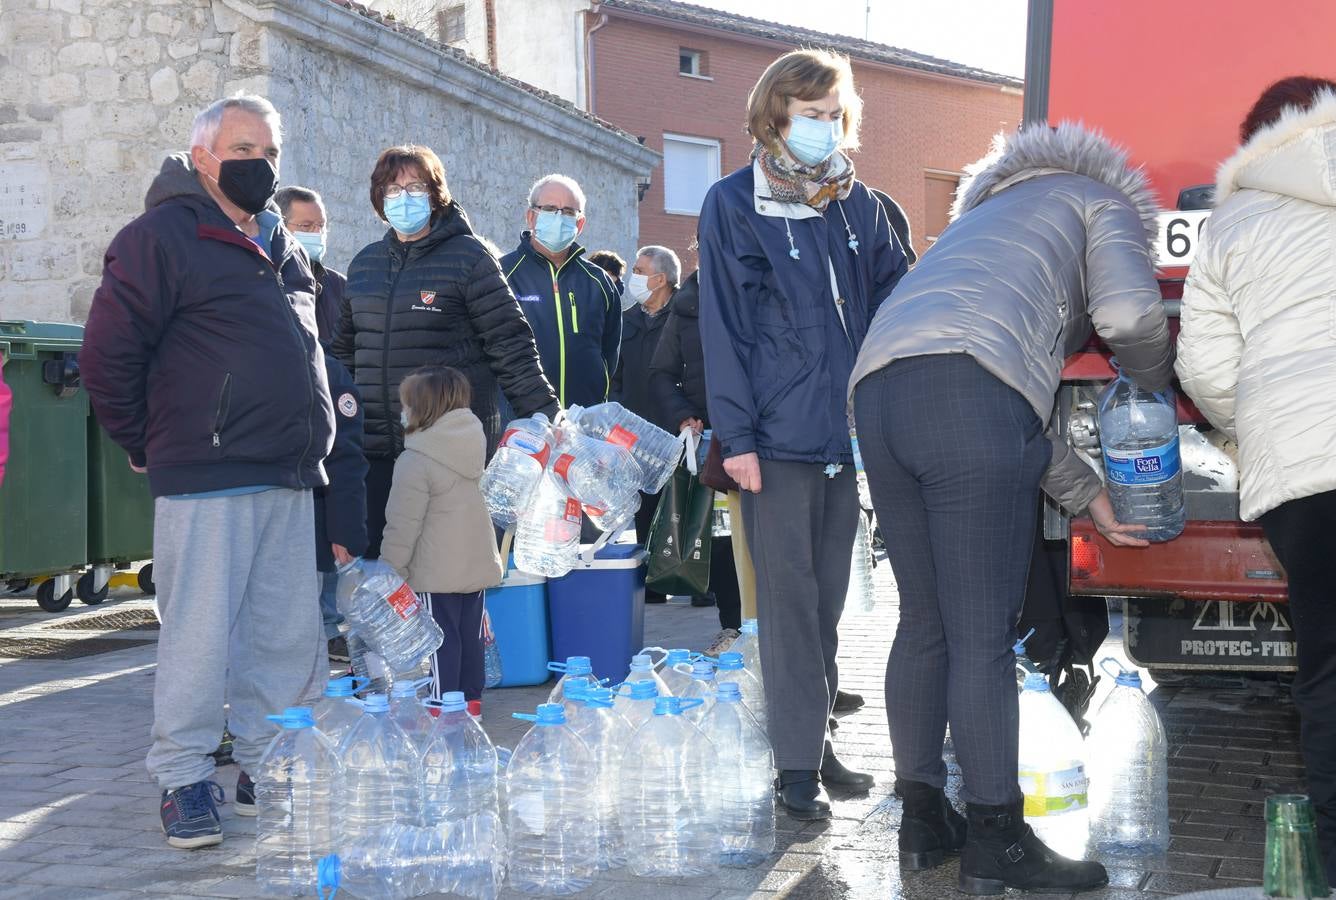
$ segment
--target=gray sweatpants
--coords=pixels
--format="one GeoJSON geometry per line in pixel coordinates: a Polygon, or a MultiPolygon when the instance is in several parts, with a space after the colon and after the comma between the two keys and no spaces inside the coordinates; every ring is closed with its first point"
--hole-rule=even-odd
{"type": "Polygon", "coordinates": [[[827,478],[821,464],[761,460],[762,491],[742,494],[742,509],[755,574],[761,660],[766,694],[768,727],[777,769],[816,770],[820,766],[829,717],[838,683],[838,626],[846,598],[859,507],[854,468],[847,465],[835,478],[827,478]]]}
{"type": "Polygon", "coordinates": [[[155,502],[154,571],[162,620],[155,677],[153,743],[147,758],[148,771],[166,791],[212,777],[215,765],[209,754],[216,749],[226,723],[234,737],[233,755],[243,770],[253,773],[277,727],[265,719],[311,693],[322,632],[315,555],[312,491],[273,489],[257,494],[196,499],[158,498],[155,502]]]}

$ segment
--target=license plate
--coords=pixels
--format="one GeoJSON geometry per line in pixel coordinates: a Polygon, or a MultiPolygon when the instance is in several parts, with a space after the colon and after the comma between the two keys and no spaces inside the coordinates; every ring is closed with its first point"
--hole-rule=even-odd
{"type": "Polygon", "coordinates": [[[1143,667],[1156,668],[1260,671],[1267,670],[1293,671],[1297,662],[1295,636],[1290,624],[1288,604],[1268,602],[1192,601],[1178,599],[1127,599],[1125,603],[1125,647],[1128,657],[1143,667]]]}
{"type": "Polygon", "coordinates": [[[1159,265],[1163,267],[1185,267],[1191,264],[1199,247],[1203,225],[1209,216],[1210,210],[1161,212],[1158,216],[1158,227],[1155,245],[1159,265]]]}

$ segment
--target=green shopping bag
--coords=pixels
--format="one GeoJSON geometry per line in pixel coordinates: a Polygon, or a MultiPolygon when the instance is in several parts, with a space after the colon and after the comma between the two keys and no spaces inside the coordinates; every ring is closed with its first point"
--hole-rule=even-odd
{"type": "Polygon", "coordinates": [[[665,594],[698,596],[708,593],[713,525],[714,490],[700,482],[696,470],[695,434],[689,430],[683,434],[688,446],[684,464],[679,466],[663,490],[647,541],[648,560],[647,587],[665,594]]]}

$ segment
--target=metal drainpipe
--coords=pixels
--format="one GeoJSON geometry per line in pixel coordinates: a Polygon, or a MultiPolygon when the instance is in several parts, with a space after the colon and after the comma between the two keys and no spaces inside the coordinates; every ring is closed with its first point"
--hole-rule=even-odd
{"type": "Polygon", "coordinates": [[[499,57],[497,43],[497,31],[496,0],[484,0],[484,6],[488,62],[491,67],[499,71],[499,57]]]}
{"type": "MultiPolygon", "coordinates": [[[[600,13],[598,22],[585,33],[585,59],[586,77],[585,81],[586,95],[586,111],[592,115],[595,114],[594,103],[595,92],[594,87],[595,66],[592,37],[594,33],[605,26],[608,22],[609,18],[606,13],[600,13]]],[[[590,11],[593,12],[598,10],[598,4],[594,4],[590,11]]]]}
{"type": "Polygon", "coordinates": [[[1051,68],[1054,0],[1030,0],[1028,12],[1025,74],[1023,104],[1023,122],[1025,126],[1037,123],[1045,123],[1047,119],[1051,68]]]}

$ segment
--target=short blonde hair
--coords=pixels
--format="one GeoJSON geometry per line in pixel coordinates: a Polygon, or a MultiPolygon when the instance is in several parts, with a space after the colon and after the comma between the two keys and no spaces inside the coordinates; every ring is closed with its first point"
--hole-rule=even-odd
{"type": "Polygon", "coordinates": [[[401,406],[408,409],[409,413],[405,434],[409,434],[429,428],[440,418],[452,410],[469,407],[471,400],[471,385],[465,376],[457,369],[445,366],[425,366],[414,371],[401,382],[399,392],[401,406]]]}
{"type": "Polygon", "coordinates": [[[803,49],[784,53],[767,68],[749,94],[746,131],[755,139],[777,154],[780,149],[779,132],[789,124],[788,107],[790,100],[818,100],[839,88],[843,105],[842,125],[844,136],[841,147],[855,150],[859,145],[858,135],[863,103],[855,90],[852,69],[846,56],[823,50],[803,49]]]}

